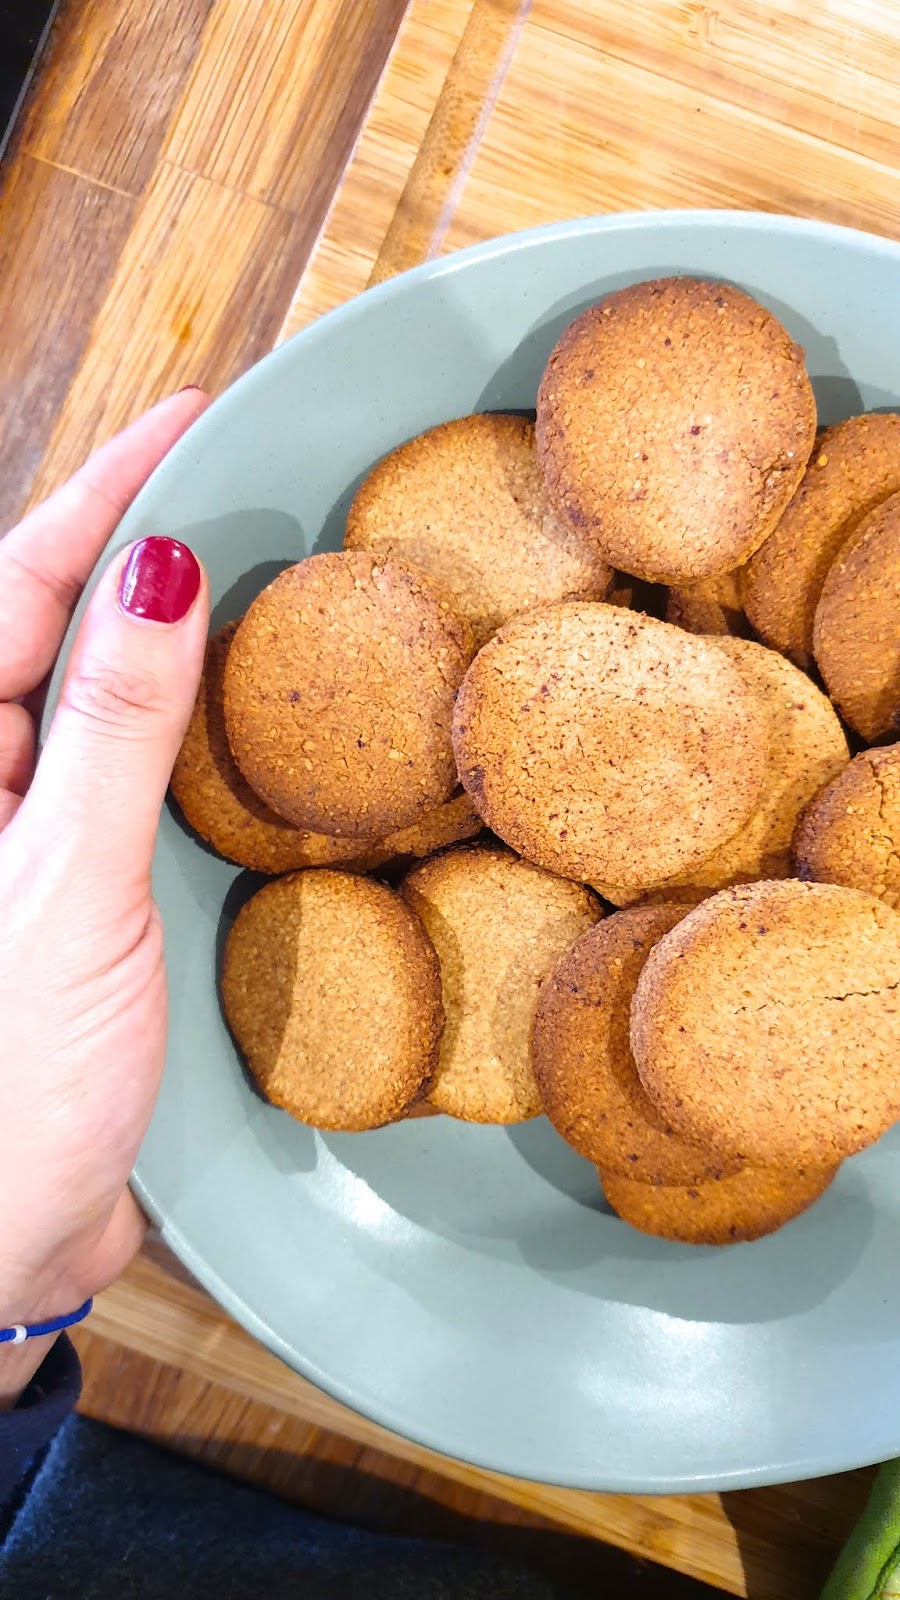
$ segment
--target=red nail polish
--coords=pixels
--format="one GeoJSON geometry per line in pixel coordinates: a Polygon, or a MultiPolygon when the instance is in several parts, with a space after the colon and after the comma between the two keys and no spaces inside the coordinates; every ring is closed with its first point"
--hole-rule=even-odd
{"type": "Polygon", "coordinates": [[[141,540],[131,550],[120,579],[118,597],[121,609],[130,617],[169,624],[177,623],[186,616],[196,598],[200,586],[201,570],[193,552],[185,545],[169,537],[153,536],[141,540]]]}

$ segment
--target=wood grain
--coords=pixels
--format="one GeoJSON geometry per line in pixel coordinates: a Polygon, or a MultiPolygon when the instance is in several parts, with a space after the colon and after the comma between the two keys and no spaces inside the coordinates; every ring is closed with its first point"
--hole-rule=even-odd
{"type": "Polygon", "coordinates": [[[370,282],[376,282],[438,254],[455,210],[456,198],[466,181],[469,164],[475,157],[531,6],[531,0],[480,0],[472,8],[413,165],[371,271],[370,282]]]}
{"type": "Polygon", "coordinates": [[[163,152],[166,160],[228,187],[300,216],[315,211],[319,221],[333,190],[335,169],[343,169],[406,6],[401,0],[264,0],[218,0],[206,30],[191,80],[163,152]],[[247,28],[247,7],[257,13],[257,26],[247,28]]]}
{"type": "Polygon", "coordinates": [[[214,392],[226,385],[240,368],[259,358],[271,345],[280,321],[280,310],[303,259],[302,227],[289,213],[162,161],[156,168],[93,324],[91,337],[68,391],[32,487],[32,499],[40,500],[84,459],[97,441],[108,436],[163,394],[193,382],[214,392]]]}
{"type": "Polygon", "coordinates": [[[170,388],[189,381],[221,389],[272,345],[340,178],[404,12],[403,0],[208,0],[159,0],[150,7],[132,0],[64,0],[48,60],[7,164],[0,204],[0,306],[15,303],[15,346],[0,382],[0,514],[6,522],[69,475],[92,446],[170,388]],[[83,285],[77,300],[70,294],[73,268],[83,285]]]}
{"type": "Polygon", "coordinates": [[[3,331],[3,357],[0,369],[0,529],[12,520],[27,495],[55,424],[56,412],[71,382],[133,218],[134,202],[129,196],[90,183],[82,178],[25,156],[12,168],[0,207],[0,325],[3,331]],[[51,297],[35,296],[34,286],[49,281],[55,286],[51,297]]]}
{"type": "Polygon", "coordinates": [[[498,41],[498,11],[486,0],[455,0],[455,32],[476,42],[482,28],[490,43],[482,61],[477,43],[449,65],[433,102],[431,126],[378,240],[362,224],[367,195],[381,146],[380,129],[403,105],[403,87],[415,62],[416,38],[401,35],[353,159],[285,321],[282,337],[396,265],[413,265],[416,250],[397,251],[396,240],[415,241],[419,260],[522,227],[594,212],[684,205],[794,212],[900,237],[900,149],[896,137],[895,85],[900,64],[900,25],[895,0],[876,0],[862,8],[850,0],[811,5],[808,0],[728,0],[715,6],[696,0],[611,0],[585,6],[580,0],[534,0],[529,8],[507,7],[507,49],[498,41]],[[439,128],[453,121],[447,110],[454,93],[452,77],[491,84],[491,96],[461,173],[457,143],[450,137],[446,162],[441,165],[439,128]],[[356,239],[351,273],[342,252],[356,239]],[[506,69],[496,76],[498,55],[506,69]]]}
{"type": "MultiPolygon", "coordinates": [[[[503,1500],[573,1533],[593,1537],[752,1600],[813,1600],[825,1571],[864,1499],[869,1475],[855,1474],[790,1488],[747,1492],[741,1495],[665,1497],[592,1494],[513,1479],[432,1453],[391,1433],[342,1406],[287,1369],[214,1306],[200,1290],[163,1265],[164,1258],[138,1260],[121,1281],[97,1300],[89,1333],[265,1406],[304,1420],[306,1424],[452,1481],[475,1493],[503,1500]]],[[[97,1390],[87,1390],[88,1411],[112,1419],[110,1396],[101,1378],[97,1390]]],[[[138,1401],[131,1400],[130,1425],[143,1427],[138,1401]]],[[[178,1442],[177,1418],[166,1437],[178,1442]]],[[[163,1406],[161,1428],[170,1426],[163,1406]]]]}
{"type": "Polygon", "coordinates": [[[95,0],[89,5],[64,4],[54,28],[47,59],[37,81],[22,136],[23,148],[29,155],[133,195],[141,194],[150,177],[171,115],[183,89],[212,0],[157,0],[150,6],[143,0],[95,0]]]}
{"type": "Polygon", "coordinates": [[[332,204],[322,232],[300,282],[280,337],[288,337],[319,315],[365,289],[401,201],[471,15],[471,0],[411,0],[352,158],[332,204]]]}

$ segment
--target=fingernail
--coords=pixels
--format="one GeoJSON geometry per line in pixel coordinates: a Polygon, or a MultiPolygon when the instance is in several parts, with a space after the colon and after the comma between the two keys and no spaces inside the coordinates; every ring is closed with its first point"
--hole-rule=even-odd
{"type": "Polygon", "coordinates": [[[120,579],[118,594],[120,608],[130,617],[170,624],[178,623],[187,615],[197,596],[201,580],[201,569],[192,551],[179,541],[164,536],[153,536],[141,540],[131,550],[120,579]]]}
{"type": "Polygon", "coordinates": [[[185,385],[176,392],[180,394],[188,392],[201,392],[200,386],[193,384],[185,385]]]}

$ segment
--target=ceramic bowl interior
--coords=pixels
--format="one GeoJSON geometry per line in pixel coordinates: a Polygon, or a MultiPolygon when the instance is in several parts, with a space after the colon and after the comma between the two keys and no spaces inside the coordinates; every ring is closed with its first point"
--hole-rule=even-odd
{"type": "MultiPolygon", "coordinates": [[[[137,1189],[171,1245],[212,1293],[267,1346],[345,1403],[439,1450],[517,1475],[603,1490],[680,1491],[792,1479],[884,1458],[900,1450],[900,1138],[895,1134],[847,1166],[815,1210],[764,1242],[720,1251],[665,1245],[630,1231],[606,1209],[593,1174],[541,1119],[505,1131],[428,1118],[367,1135],[321,1136],[263,1103],[248,1084],[218,1007],[216,976],[224,935],[254,881],[202,848],[168,810],[160,831],[154,882],[165,922],[171,990],[171,1041],[162,1094],[136,1170],[137,1189]]],[[[257,366],[220,399],[172,453],[125,517],[111,549],[148,532],[173,534],[196,548],[211,574],[215,625],[234,617],[284,565],[340,543],[348,501],[365,473],[387,450],[434,423],[479,409],[532,407],[545,356],[569,319],[608,291],[642,278],[684,272],[730,279],[762,299],[805,347],[822,420],[900,403],[900,248],[886,241],[806,221],[705,211],[586,219],[495,241],[390,281],[315,324],[257,366]]]]}

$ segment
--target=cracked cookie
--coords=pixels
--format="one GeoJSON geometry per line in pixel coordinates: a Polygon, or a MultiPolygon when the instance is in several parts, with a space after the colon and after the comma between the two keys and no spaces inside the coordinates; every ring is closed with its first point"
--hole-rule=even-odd
{"type": "Polygon", "coordinates": [[[401,894],[421,919],[437,951],[440,964],[446,1025],[436,1069],[426,1096],[435,1109],[469,1122],[510,1124],[538,1115],[541,1108],[531,1063],[531,1031],[540,985],[561,953],[603,914],[598,901],[588,889],[540,869],[504,850],[474,847],[451,851],[413,870],[404,881],[401,894]]]}
{"type": "MultiPolygon", "coordinates": [[[[749,818],[732,837],[686,874],[655,887],[660,894],[689,887],[708,893],[736,883],[788,877],[792,871],[791,844],[798,815],[816,793],[848,764],[850,755],[843,729],[827,697],[798,668],[776,652],[754,642],[728,637],[711,640],[734,664],[757,699],[768,721],[768,757],[759,797],[749,818]]],[[[613,904],[627,903],[632,896],[622,887],[596,885],[613,904]]]]}
{"type": "Polygon", "coordinates": [[[441,425],[407,442],[379,463],[358,490],[348,515],[345,548],[368,550],[380,560],[390,556],[421,568],[442,584],[472,628],[478,648],[510,618],[534,607],[569,599],[603,599],[613,576],[593,541],[558,516],[548,503],[534,449],[534,425],[517,415],[495,413],[465,417],[441,425]]]}
{"type": "Polygon", "coordinates": [[[815,658],[830,694],[846,721],[869,743],[900,728],[900,492],[879,505],[861,523],[841,549],[824,582],[815,615],[813,637],[815,658]]]}
{"type": "Polygon", "coordinates": [[[676,1135],[659,1114],[640,1082],[630,1047],[629,1020],[631,1001],[642,967],[655,943],[686,914],[683,906],[661,905],[621,911],[584,934],[563,954],[542,986],[535,1016],[532,1051],[534,1072],[543,1110],[557,1131],[581,1156],[609,1171],[650,1184],[695,1183],[738,1166],[676,1135]]]}
{"type": "Polygon", "coordinates": [[[222,981],[222,998],[226,1017],[252,1075],[265,1097],[303,1122],[324,1129],[360,1132],[398,1119],[413,1105],[435,1066],[443,1023],[440,977],[436,953],[418,917],[398,896],[382,885],[345,873],[324,870],[298,873],[270,882],[242,907],[227,938],[222,981]]]}
{"type": "Polygon", "coordinates": [[[702,860],[745,823],[758,797],[766,759],[765,715],[736,668],[716,645],[655,620],[608,605],[571,603],[512,621],[479,653],[466,676],[457,701],[453,739],[461,779],[486,823],[518,852],[550,870],[591,883],[616,882],[631,888],[657,884],[702,860]]]}
{"type": "Polygon", "coordinates": [[[632,1006],[631,1043],[640,1078],[664,1119],[683,1136],[761,1167],[831,1166],[878,1139],[900,1115],[900,1081],[896,1068],[900,1039],[900,915],[874,897],[849,888],[790,880],[725,889],[692,911],[654,947],[640,975],[632,1006]]]}
{"type": "Polygon", "coordinates": [[[745,1166],[738,1172],[688,1186],[656,1186],[624,1176],[609,1168],[597,1168],[606,1199],[621,1219],[640,1231],[656,1237],[687,1244],[721,1246],[754,1240],[772,1233],[811,1207],[826,1191],[836,1175],[838,1167],[814,1167],[779,1170],[745,1166]]]}
{"type": "Polygon", "coordinates": [[[474,647],[471,632],[442,590],[425,575],[392,560],[380,562],[364,551],[315,555],[282,573],[251,605],[229,649],[225,668],[224,697],[227,739],[244,777],[273,810],[299,827],[352,838],[373,838],[412,825],[451,796],[457,782],[450,739],[452,704],[474,647]]]}
{"type": "Polygon", "coordinates": [[[808,804],[799,821],[794,838],[794,860],[799,877],[803,880],[841,884],[874,894],[896,910],[900,910],[900,743],[888,747],[862,752],[808,804]]]}
{"type": "Polygon", "coordinates": [[[860,521],[890,496],[900,491],[900,415],[876,413],[854,417],[821,431],[804,478],[776,528],[748,564],[743,583],[744,605],[753,626],[763,640],[806,669],[812,661],[814,617],[824,581],[837,555],[860,521]]]}
{"type": "Polygon", "coordinates": [[[611,294],[575,319],[552,351],[539,388],[536,433],[538,453],[551,501],[578,529],[593,536],[609,564],[649,580],[680,584],[732,570],[747,560],[773,529],[800,481],[815,441],[815,405],[801,350],[771,312],[731,285],[684,277],[642,282],[611,294]]]}

